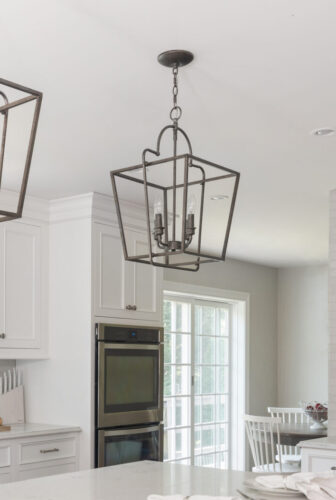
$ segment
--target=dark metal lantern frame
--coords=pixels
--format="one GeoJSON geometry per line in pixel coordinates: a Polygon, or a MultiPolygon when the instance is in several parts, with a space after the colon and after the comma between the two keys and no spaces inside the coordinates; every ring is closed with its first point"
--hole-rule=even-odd
{"type": "Polygon", "coordinates": [[[35,105],[26,156],[17,204],[16,211],[3,210],[0,205],[0,222],[12,220],[22,217],[22,213],[23,209],[27,186],[30,168],[34,146],[40,111],[43,93],[12,82],[4,79],[0,78],[0,85],[9,88],[19,91],[28,95],[10,102],[5,92],[0,89],[0,96],[5,104],[0,105],[0,114],[4,115],[1,139],[0,154],[0,190],[2,187],[3,174],[8,120],[10,110],[18,106],[24,105],[29,102],[35,101],[35,105]]]}
{"type": "Polygon", "coordinates": [[[192,271],[199,271],[200,264],[225,260],[234,209],[240,176],[239,172],[233,170],[193,155],[191,144],[186,132],[177,125],[182,112],[181,108],[177,104],[177,73],[178,67],[189,63],[193,58],[191,53],[184,51],[169,51],[159,55],[159,63],[169,67],[173,67],[174,81],[173,93],[174,99],[174,105],[170,114],[173,124],[165,126],[159,133],[155,150],[147,148],[143,151],[141,164],[116,170],[110,172],[113,192],[125,260],[133,262],[138,262],[160,267],[192,271]],[[208,183],[219,181],[224,179],[230,179],[233,183],[233,188],[226,226],[223,231],[224,236],[222,250],[218,254],[202,251],[202,230],[204,222],[205,198],[205,188],[208,183]],[[123,223],[122,208],[118,193],[117,178],[143,185],[144,204],[147,233],[148,253],[132,256],[127,247],[127,240],[123,223]],[[148,168],[164,168],[167,163],[173,166],[172,184],[165,185],[148,181],[148,168]],[[187,213],[188,194],[191,186],[200,186],[199,213],[196,228],[194,224],[194,216],[187,213]],[[162,137],[168,131],[172,131],[173,137],[173,156],[147,162],[147,155],[151,154],[159,158],[160,154],[162,137]],[[159,190],[163,200],[162,213],[151,222],[151,207],[149,201],[149,188],[159,190]],[[178,189],[182,189],[181,230],[180,239],[176,233],[177,207],[176,194],[178,189]],[[182,135],[187,144],[188,152],[184,154],[177,154],[177,143],[178,135],[182,135]],[[177,162],[183,162],[183,183],[177,181],[177,162]],[[198,233],[195,240],[197,249],[191,249],[190,245],[197,227],[198,233]],[[207,176],[206,167],[210,167],[217,175],[207,176]],[[142,179],[131,176],[140,169],[142,173],[142,179]],[[172,193],[172,211],[168,207],[168,196],[172,193]],[[195,177],[196,172],[200,175],[195,177]]]}

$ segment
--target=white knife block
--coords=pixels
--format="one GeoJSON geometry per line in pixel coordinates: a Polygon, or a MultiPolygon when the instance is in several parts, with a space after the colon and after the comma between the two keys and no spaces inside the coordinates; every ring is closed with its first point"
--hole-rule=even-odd
{"type": "Polygon", "coordinates": [[[24,403],[23,386],[21,385],[6,393],[0,395],[0,416],[2,419],[4,425],[11,424],[20,423],[24,423],[24,403]]]}

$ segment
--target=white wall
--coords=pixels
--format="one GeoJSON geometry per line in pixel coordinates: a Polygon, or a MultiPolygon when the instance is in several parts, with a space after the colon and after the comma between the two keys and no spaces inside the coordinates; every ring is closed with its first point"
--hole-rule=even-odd
{"type": "Polygon", "coordinates": [[[278,274],[278,406],[297,406],[300,401],[318,400],[323,401],[328,401],[328,266],[319,266],[279,269],[278,274]]]}
{"type": "Polygon", "coordinates": [[[277,372],[276,368],[277,360],[277,269],[236,260],[229,259],[224,263],[204,264],[197,273],[172,270],[165,270],[164,275],[165,280],[185,283],[250,293],[250,355],[249,366],[250,392],[249,411],[253,414],[262,415],[267,413],[267,405],[276,405],[277,395],[277,372]]]}
{"type": "Polygon", "coordinates": [[[16,366],[16,362],[13,360],[0,360],[0,375],[2,371],[7,370],[16,366]]]}

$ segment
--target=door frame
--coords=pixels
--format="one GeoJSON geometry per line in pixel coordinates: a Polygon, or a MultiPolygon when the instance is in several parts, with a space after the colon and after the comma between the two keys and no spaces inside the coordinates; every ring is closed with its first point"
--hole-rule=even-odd
{"type": "Polygon", "coordinates": [[[245,431],[243,415],[249,413],[249,374],[250,344],[250,294],[246,292],[241,292],[202,286],[164,280],[163,285],[163,294],[172,294],[176,296],[187,296],[198,299],[213,300],[222,301],[231,304],[234,312],[234,316],[236,320],[233,325],[233,333],[239,341],[240,351],[231,353],[235,356],[236,366],[238,366],[236,381],[244,386],[243,396],[232,409],[234,416],[232,419],[232,424],[237,426],[233,435],[236,436],[236,443],[231,442],[231,449],[233,453],[231,460],[232,469],[239,470],[248,470],[249,462],[249,457],[247,444],[245,436],[245,431]],[[243,364],[239,354],[244,350],[243,364]]]}

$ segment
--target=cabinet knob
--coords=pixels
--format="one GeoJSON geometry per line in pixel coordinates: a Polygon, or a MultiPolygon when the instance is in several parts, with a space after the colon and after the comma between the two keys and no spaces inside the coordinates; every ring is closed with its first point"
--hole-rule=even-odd
{"type": "Polygon", "coordinates": [[[336,466],[333,466],[332,465],[331,470],[336,471],[336,466]]]}
{"type": "Polygon", "coordinates": [[[6,335],[5,333],[1,333],[0,336],[1,339],[5,339],[6,335]]]}
{"type": "Polygon", "coordinates": [[[137,306],[135,305],[127,305],[126,308],[126,310],[130,310],[134,311],[137,310],[137,306]]]}

